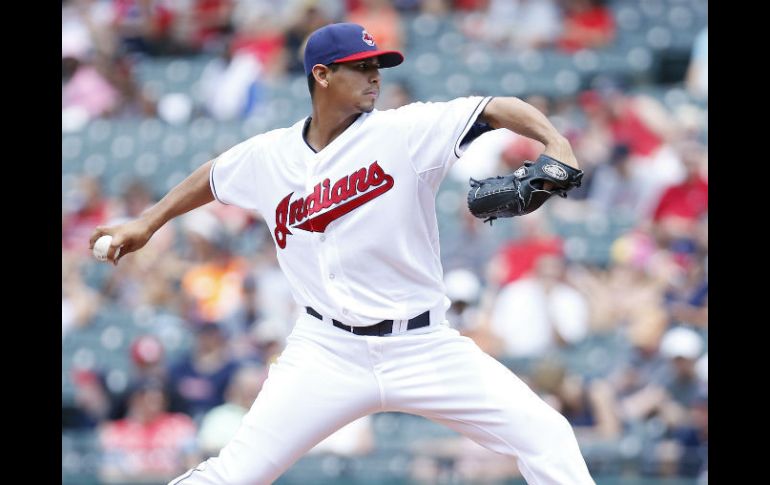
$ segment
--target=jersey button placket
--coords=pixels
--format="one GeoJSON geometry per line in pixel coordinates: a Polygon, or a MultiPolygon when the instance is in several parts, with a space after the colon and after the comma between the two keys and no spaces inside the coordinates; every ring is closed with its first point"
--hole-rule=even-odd
{"type": "MultiPolygon", "coordinates": [[[[325,235],[327,239],[325,244],[318,246],[323,249],[318,253],[323,255],[324,260],[327,270],[327,274],[335,276],[327,279],[328,286],[334,292],[335,302],[340,310],[347,309],[347,313],[342,312],[346,318],[352,315],[350,308],[352,298],[350,293],[349,282],[346,271],[343,268],[339,253],[339,247],[340,235],[336,231],[341,229],[334,223],[327,231],[325,235]]],[[[341,241],[346,241],[343,236],[341,241]]]]}
{"type": "Polygon", "coordinates": [[[328,253],[330,250],[329,246],[324,244],[327,240],[327,234],[321,233],[318,238],[319,244],[323,244],[323,246],[319,248],[319,257],[321,261],[322,266],[325,270],[326,275],[327,273],[328,280],[334,280],[336,276],[334,269],[332,264],[330,264],[332,258],[330,258],[328,253]]]}

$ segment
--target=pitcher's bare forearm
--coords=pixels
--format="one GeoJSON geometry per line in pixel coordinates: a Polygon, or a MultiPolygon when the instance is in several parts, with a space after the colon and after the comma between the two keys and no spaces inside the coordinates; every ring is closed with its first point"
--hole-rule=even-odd
{"type": "Polygon", "coordinates": [[[545,149],[543,153],[575,168],[579,167],[569,142],[564,136],[560,134],[543,113],[533,106],[516,97],[494,97],[486,106],[482,114],[483,119],[494,128],[506,128],[516,133],[543,143],[545,149]]]}
{"type": "Polygon", "coordinates": [[[160,201],[144,212],[141,216],[147,223],[152,233],[156,231],[171,219],[204,205],[214,200],[209,183],[209,177],[212,161],[208,161],[197,169],[165,195],[160,201]]]}
{"type": "Polygon", "coordinates": [[[209,172],[213,162],[209,161],[202,165],[165,195],[160,201],[145,211],[137,218],[116,226],[102,226],[96,227],[90,238],[90,248],[93,248],[96,240],[103,235],[111,235],[112,239],[106,258],[116,264],[118,259],[143,247],[157,230],[161,228],[164,224],[175,217],[190,211],[214,200],[209,183],[209,172]]]}

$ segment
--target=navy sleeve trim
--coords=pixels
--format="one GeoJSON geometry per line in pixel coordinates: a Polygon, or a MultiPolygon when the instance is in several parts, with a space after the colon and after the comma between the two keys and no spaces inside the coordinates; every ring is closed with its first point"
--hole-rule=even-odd
{"type": "Polygon", "coordinates": [[[460,147],[473,141],[481,135],[489,131],[495,130],[487,123],[475,122],[464,138],[460,141],[460,147]]]}
{"type": "Polygon", "coordinates": [[[485,132],[493,130],[488,124],[476,123],[476,120],[483,111],[487,104],[491,101],[492,97],[484,97],[479,103],[471,115],[466,123],[466,125],[454,146],[454,153],[457,158],[461,156],[463,151],[462,146],[474,139],[485,132]],[[480,128],[477,128],[475,133],[471,136],[471,132],[477,124],[480,128]],[[466,139],[470,134],[471,138],[467,140],[466,139]],[[485,130],[482,125],[487,125],[485,130]]]}
{"type": "Polygon", "coordinates": [[[212,193],[217,201],[226,205],[230,205],[220,199],[217,193],[214,181],[213,173],[218,159],[215,159],[212,164],[209,175],[210,186],[212,193]]]}

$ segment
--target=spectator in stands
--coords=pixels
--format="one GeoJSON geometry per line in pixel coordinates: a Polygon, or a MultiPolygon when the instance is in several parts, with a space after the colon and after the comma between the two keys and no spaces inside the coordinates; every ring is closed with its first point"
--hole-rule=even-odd
{"type": "Polygon", "coordinates": [[[233,18],[235,29],[231,45],[232,55],[235,60],[242,54],[250,56],[261,67],[260,78],[269,78],[281,76],[286,72],[287,58],[285,54],[285,35],[283,22],[275,22],[274,7],[266,5],[259,7],[255,5],[242,17],[233,18]]]}
{"type": "Polygon", "coordinates": [[[625,144],[629,147],[632,167],[632,176],[637,182],[642,191],[639,214],[648,214],[663,188],[682,179],[684,172],[679,156],[673,147],[679,140],[682,134],[681,128],[676,119],[659,101],[648,95],[630,95],[625,92],[622,81],[608,77],[598,77],[593,83],[596,89],[581,95],[580,100],[589,120],[589,133],[594,139],[591,147],[585,147],[585,139],[579,144],[581,155],[591,154],[594,162],[608,159],[611,147],[618,144],[625,144]],[[602,146],[606,149],[608,153],[602,153],[602,146]]]}
{"type": "Polygon", "coordinates": [[[143,334],[134,339],[129,349],[130,359],[132,365],[129,376],[129,383],[125,392],[113,397],[113,407],[111,415],[112,419],[121,419],[126,417],[130,404],[131,396],[136,387],[148,382],[153,382],[163,386],[164,393],[167,400],[167,409],[172,412],[186,412],[186,404],[170,384],[168,374],[168,366],[165,349],[159,338],[151,334],[143,334]]]}
{"type": "Polygon", "coordinates": [[[63,0],[62,5],[62,52],[78,52],[84,55],[99,54],[109,57],[115,54],[117,47],[114,32],[111,24],[114,16],[113,7],[109,1],[89,0],[63,0]]]}
{"type": "Polygon", "coordinates": [[[153,116],[156,111],[155,101],[145,91],[141,90],[133,72],[133,68],[127,57],[108,57],[101,55],[89,58],[78,58],[68,54],[62,61],[63,82],[62,99],[62,113],[72,117],[77,117],[87,120],[102,117],[124,117],[153,116]]]}
{"type": "Polygon", "coordinates": [[[178,288],[178,283],[182,269],[185,264],[174,251],[162,252],[162,247],[159,243],[142,258],[136,258],[128,264],[109,272],[108,277],[102,291],[109,296],[112,301],[125,309],[138,310],[152,314],[183,314],[184,302],[178,288]],[[151,270],[157,272],[158,276],[150,277],[151,270]]]}
{"type": "Polygon", "coordinates": [[[708,210],[707,154],[704,147],[695,141],[687,141],[678,146],[678,150],[683,165],[686,171],[685,179],[680,183],[669,186],[662,194],[657,202],[652,215],[656,237],[661,244],[667,245],[673,240],[692,237],[697,222],[708,210]]]}
{"type": "Polygon", "coordinates": [[[331,22],[331,20],[320,6],[313,2],[306,2],[291,19],[286,31],[286,38],[285,42],[287,61],[287,73],[294,75],[304,74],[304,46],[308,36],[317,29],[331,22]]]}
{"type": "Polygon", "coordinates": [[[165,364],[165,351],[163,345],[159,339],[153,335],[149,334],[144,334],[136,338],[131,344],[130,349],[131,362],[134,364],[135,380],[142,381],[152,379],[161,380],[165,380],[167,375],[165,364]]]}
{"type": "Polygon", "coordinates": [[[186,414],[191,415],[197,422],[208,411],[224,402],[225,391],[238,365],[231,355],[228,345],[227,337],[218,323],[205,322],[197,325],[195,329],[196,335],[193,349],[178,361],[172,364],[169,370],[169,381],[173,389],[183,400],[186,414]]]}
{"type": "Polygon", "coordinates": [[[490,284],[499,287],[509,284],[529,275],[541,258],[550,255],[559,256],[563,255],[563,240],[550,229],[547,216],[540,212],[536,212],[516,219],[516,224],[512,224],[517,231],[517,237],[502,245],[488,265],[487,276],[490,284]]]}
{"type": "Polygon", "coordinates": [[[572,426],[581,444],[598,441],[612,441],[621,437],[622,424],[616,410],[615,394],[610,385],[603,379],[588,380],[577,374],[571,374],[562,362],[557,360],[543,359],[535,364],[532,374],[533,389],[555,409],[565,416],[572,426]]]}
{"type": "MultiPolygon", "coordinates": [[[[488,5],[489,0],[436,0],[432,2],[430,1],[424,0],[424,3],[432,4],[433,3],[442,3],[445,8],[448,4],[453,11],[462,13],[478,11],[485,9],[488,5]]],[[[438,9],[440,13],[444,10],[438,9]]]]}
{"type": "Polygon", "coordinates": [[[660,343],[665,327],[654,322],[650,323],[639,321],[625,328],[625,335],[629,348],[623,355],[622,361],[608,377],[619,403],[618,411],[625,423],[637,420],[642,413],[636,410],[645,399],[643,391],[653,382],[657,382],[661,377],[666,366],[665,358],[659,352],[660,343]],[[623,405],[628,406],[624,410],[623,405]]]}
{"type": "Polygon", "coordinates": [[[85,430],[95,429],[100,423],[109,417],[111,410],[111,401],[103,376],[94,371],[82,369],[75,369],[72,373],[72,379],[75,385],[74,401],[70,406],[63,402],[62,413],[62,428],[85,430]]]}
{"type": "Polygon", "coordinates": [[[707,483],[708,461],[708,351],[696,362],[695,369],[696,373],[701,383],[701,390],[697,400],[690,408],[690,415],[688,423],[685,427],[675,430],[674,434],[684,449],[681,460],[680,474],[690,475],[689,471],[697,468],[698,484],[703,484],[707,483]]]}
{"type": "Polygon", "coordinates": [[[197,438],[199,448],[204,457],[216,456],[222,447],[234,437],[240,425],[243,418],[254,402],[261,389],[266,376],[266,369],[251,365],[240,367],[234,374],[225,394],[226,402],[209,410],[202,419],[197,438]]]}
{"type": "MultiPolygon", "coordinates": [[[[258,301],[257,305],[260,309],[263,317],[283,323],[285,328],[292,328],[294,316],[300,309],[297,305],[292,295],[289,283],[279,266],[276,257],[276,253],[271,244],[263,244],[251,259],[250,274],[254,278],[259,291],[257,295],[258,301]]],[[[259,233],[264,237],[272,238],[272,233],[263,230],[259,233]]]]}
{"type": "Polygon", "coordinates": [[[264,66],[257,55],[250,52],[245,47],[237,54],[231,44],[225,44],[222,48],[220,56],[210,61],[205,67],[201,75],[200,88],[201,100],[207,113],[215,119],[222,121],[237,119],[244,117],[251,113],[261,102],[263,87],[262,79],[264,72],[264,66]]]}
{"type": "Polygon", "coordinates": [[[696,401],[702,388],[695,371],[695,363],[702,353],[703,344],[700,336],[688,327],[676,327],[667,331],[660,341],[659,352],[664,361],[656,367],[656,374],[648,376],[647,382],[641,382],[642,386],[630,393],[621,396],[620,408],[623,418],[630,421],[643,420],[655,415],[659,416],[669,427],[679,426],[686,421],[686,409],[696,401]]]}
{"type": "Polygon", "coordinates": [[[555,0],[491,0],[487,3],[485,11],[468,15],[464,19],[461,29],[465,35],[471,39],[482,41],[491,45],[516,51],[552,46],[558,38],[561,27],[561,13],[555,0]]]}
{"type": "Polygon", "coordinates": [[[113,0],[113,22],[112,27],[118,39],[119,49],[126,52],[147,55],[166,55],[181,54],[185,52],[182,46],[175,42],[172,31],[174,19],[174,12],[165,2],[140,0],[113,0]]]}
{"type": "Polygon", "coordinates": [[[708,99],[708,28],[704,27],[696,37],[693,45],[685,81],[688,92],[696,98],[704,99],[708,99]]]}
{"type": "Polygon", "coordinates": [[[115,0],[115,29],[125,50],[148,55],[189,55],[215,49],[223,37],[232,32],[231,15],[234,1],[230,0],[193,0],[189,2],[166,2],[154,0],[115,0]]]}
{"type": "Polygon", "coordinates": [[[90,324],[102,303],[100,294],[84,282],[80,272],[82,263],[74,253],[62,251],[62,339],[71,332],[90,324]]]}
{"type": "Polygon", "coordinates": [[[346,22],[351,22],[366,26],[367,30],[373,37],[377,39],[377,44],[380,49],[402,50],[406,42],[406,35],[401,26],[401,15],[393,6],[389,0],[360,0],[357,6],[348,12],[346,22]]]}
{"type": "Polygon", "coordinates": [[[182,30],[187,38],[187,43],[192,51],[198,51],[211,52],[221,42],[223,37],[229,35],[232,31],[231,17],[236,0],[193,0],[192,8],[179,8],[176,13],[176,22],[177,31],[182,30]],[[179,24],[184,24],[183,28],[179,29],[179,24]]]}
{"type": "Polygon", "coordinates": [[[231,340],[236,341],[242,337],[245,337],[252,325],[264,316],[260,303],[258,284],[256,279],[252,274],[248,274],[242,279],[240,303],[228,316],[222,318],[222,324],[228,331],[231,340]]]}
{"type": "Polygon", "coordinates": [[[640,180],[633,175],[633,163],[628,145],[624,143],[615,145],[607,163],[602,163],[597,167],[589,184],[588,201],[594,211],[604,214],[612,214],[634,220],[640,219],[643,215],[640,211],[643,191],[640,180]]]}
{"type": "Polygon", "coordinates": [[[661,382],[671,399],[682,407],[690,406],[698,401],[703,387],[696,372],[696,362],[702,356],[704,347],[702,337],[691,328],[686,326],[678,326],[668,330],[661,341],[660,352],[668,361],[669,365],[668,370],[661,382]]]}
{"type": "Polygon", "coordinates": [[[565,263],[561,256],[549,255],[539,258],[534,267],[534,273],[529,277],[522,278],[503,287],[497,296],[489,317],[489,330],[497,337],[495,349],[489,349],[492,355],[498,357],[537,357],[562,347],[568,347],[582,340],[588,333],[589,306],[586,298],[574,288],[564,282],[565,263]]]}
{"type": "Polygon", "coordinates": [[[155,201],[150,189],[144,181],[138,178],[135,178],[127,184],[125,188],[120,195],[120,205],[117,211],[119,217],[132,218],[137,216],[143,211],[154,203],[155,201]]]}
{"type": "Polygon", "coordinates": [[[105,75],[89,59],[67,52],[62,52],[62,110],[78,110],[90,119],[110,115],[116,111],[120,102],[120,93],[109,81],[105,75]]]}
{"type": "Polygon", "coordinates": [[[100,471],[100,479],[106,483],[148,482],[161,480],[165,477],[180,473],[198,461],[199,456],[195,448],[196,425],[187,415],[167,412],[167,403],[162,384],[154,381],[138,382],[131,391],[128,412],[125,418],[104,423],[98,436],[104,453],[100,471]]]}
{"type": "Polygon", "coordinates": [[[664,307],[664,295],[670,279],[678,276],[679,270],[670,252],[659,248],[650,234],[638,228],[616,239],[610,250],[612,260],[605,284],[612,302],[612,318],[630,332],[643,328],[660,336],[664,331],[668,321],[668,316],[664,307]]]}
{"type": "Polygon", "coordinates": [[[685,254],[686,258],[678,258],[677,263],[681,268],[681,277],[671,279],[664,296],[664,302],[672,324],[686,324],[708,329],[708,280],[703,262],[696,259],[689,254],[685,254]]]}
{"type": "Polygon", "coordinates": [[[106,78],[119,94],[118,104],[111,115],[117,117],[126,117],[130,118],[155,116],[157,112],[157,103],[153,96],[146,90],[142,89],[140,83],[136,78],[134,61],[128,56],[122,54],[109,57],[103,56],[99,61],[106,78]]]}
{"type": "Polygon", "coordinates": [[[113,211],[113,205],[103,192],[102,182],[98,178],[88,175],[82,175],[77,179],[74,191],[66,195],[66,199],[63,204],[65,211],[62,223],[62,249],[67,250],[74,250],[83,254],[88,253],[82,249],[83,242],[89,238],[88,233],[93,227],[107,222],[113,211]]]}
{"type": "Polygon", "coordinates": [[[695,365],[702,352],[703,342],[697,333],[686,327],[675,327],[666,332],[661,342],[660,352],[666,359],[667,363],[660,378],[636,394],[625,399],[621,408],[626,412],[630,412],[632,418],[655,416],[666,426],[661,440],[654,445],[652,456],[647,458],[655,464],[657,474],[671,476],[683,472],[690,476],[694,476],[698,473],[703,457],[697,454],[698,448],[706,443],[703,440],[707,434],[707,421],[703,413],[707,399],[704,393],[704,388],[697,376],[695,365]],[[686,447],[695,448],[695,454],[684,455],[686,447]]]}
{"type": "Polygon", "coordinates": [[[569,265],[564,279],[585,296],[589,306],[590,316],[589,320],[590,334],[607,334],[616,331],[620,325],[615,313],[615,303],[608,284],[609,276],[607,269],[597,264],[581,263],[569,265]]]}
{"type": "Polygon", "coordinates": [[[183,275],[181,282],[183,295],[187,300],[186,317],[193,321],[222,321],[232,316],[243,304],[243,283],[248,272],[248,266],[246,260],[234,254],[230,246],[232,242],[219,220],[206,211],[197,211],[185,216],[183,223],[191,249],[193,264],[183,275]]]}
{"type": "Polygon", "coordinates": [[[674,456],[678,457],[676,465],[676,476],[701,477],[707,472],[708,458],[708,393],[704,392],[692,403],[688,410],[688,418],[683,425],[675,427],[670,433],[670,439],[676,443],[674,456]]]}
{"type": "Polygon", "coordinates": [[[607,162],[610,157],[613,146],[624,144],[631,152],[631,148],[626,141],[616,141],[611,127],[612,115],[605,95],[596,90],[587,90],[578,94],[574,107],[577,108],[577,113],[562,105],[562,110],[569,111],[567,115],[570,119],[578,118],[574,128],[577,136],[574,135],[576,155],[590,167],[595,168],[607,162]]]}
{"type": "Polygon", "coordinates": [[[274,309],[281,306],[281,300],[286,296],[280,294],[281,290],[275,288],[260,292],[258,278],[251,272],[244,281],[242,303],[232,315],[221,322],[224,327],[228,329],[229,339],[234,357],[242,362],[257,362],[266,364],[281,351],[290,332],[290,319],[288,315],[274,309]],[[273,309],[265,306],[263,302],[272,298],[278,299],[273,304],[273,309]]]}
{"type": "Polygon", "coordinates": [[[564,11],[564,20],[562,33],[557,46],[562,50],[569,53],[584,49],[597,49],[607,46],[614,40],[616,27],[612,12],[606,5],[606,0],[561,0],[564,11]]]}

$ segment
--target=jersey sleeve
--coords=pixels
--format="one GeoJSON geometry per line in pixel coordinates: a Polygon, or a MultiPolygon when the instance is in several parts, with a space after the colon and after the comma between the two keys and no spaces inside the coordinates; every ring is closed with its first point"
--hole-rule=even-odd
{"type": "Polygon", "coordinates": [[[459,98],[446,102],[424,103],[413,103],[403,108],[409,130],[407,135],[412,163],[418,174],[438,170],[444,174],[463,153],[468,143],[475,137],[470,135],[483,132],[477,123],[479,116],[492,98],[475,96],[459,98]]]}
{"type": "Polygon", "coordinates": [[[257,202],[255,188],[257,180],[259,159],[258,137],[254,137],[231,148],[215,159],[210,170],[209,179],[211,190],[215,198],[223,204],[232,205],[247,209],[257,210],[257,202]]]}

